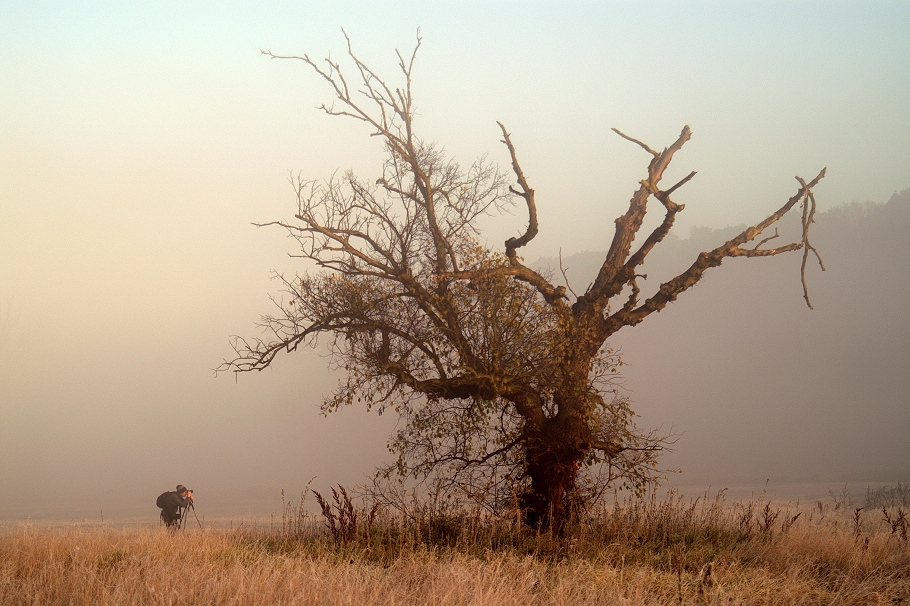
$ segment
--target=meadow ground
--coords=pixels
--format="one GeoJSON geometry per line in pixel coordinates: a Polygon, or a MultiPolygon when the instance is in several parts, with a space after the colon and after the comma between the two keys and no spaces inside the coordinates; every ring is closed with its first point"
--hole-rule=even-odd
{"type": "Polygon", "coordinates": [[[265,526],[199,527],[192,518],[186,529],[175,533],[153,526],[13,524],[0,529],[0,604],[149,605],[241,604],[246,605],[311,604],[484,604],[489,605],[584,604],[910,604],[910,545],[906,503],[890,501],[851,505],[832,499],[800,505],[782,505],[758,499],[729,504],[722,495],[689,501],[673,495],[623,503],[589,516],[562,536],[528,532],[512,520],[465,513],[412,509],[405,515],[390,509],[370,515],[344,499],[327,503],[326,515],[307,514],[302,503],[288,504],[279,523],[265,526]]]}

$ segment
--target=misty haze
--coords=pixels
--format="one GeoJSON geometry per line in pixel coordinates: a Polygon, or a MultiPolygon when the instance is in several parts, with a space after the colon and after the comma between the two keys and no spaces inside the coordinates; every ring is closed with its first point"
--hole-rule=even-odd
{"type": "MultiPolygon", "coordinates": [[[[323,418],[318,407],[342,377],[329,369],[325,346],[280,356],[265,372],[214,376],[212,369],[233,356],[228,335],[256,335],[255,321],[283,294],[269,272],[304,272],[283,232],[249,225],[290,217],[296,210],[287,172],[318,180],[348,168],[375,180],[382,152],[365,130],[314,110],[329,98],[312,74],[260,56],[259,48],[314,53],[340,48],[338,25],[358,13],[347,33],[384,72],[394,72],[391,48],[409,48],[419,21],[425,38],[415,84],[420,128],[464,165],[484,154],[505,170],[510,162],[494,120],[508,123],[540,208],[540,237],[522,253],[528,263],[561,277],[559,260],[575,293],[592,283],[620,215],[641,178],[644,152],[610,132],[610,126],[662,145],[690,123],[694,134],[666,181],[699,174],[673,197],[686,206],[672,232],[647,260],[643,285],[652,289],[737,232],[780,206],[798,187],[793,174],[810,177],[827,165],[829,174],[814,190],[820,206],[811,237],[827,269],[810,262],[806,275],[814,311],[804,304],[798,255],[725,262],[658,314],[609,338],[623,358],[622,382],[641,427],[674,432],[679,439],[659,460],[671,486],[776,491],[784,498],[825,495],[831,486],[848,484],[854,492],[910,479],[910,322],[910,270],[905,258],[910,232],[910,75],[905,20],[887,11],[818,11],[796,6],[784,17],[755,7],[667,8],[658,17],[630,6],[513,10],[485,7],[482,23],[468,7],[422,8],[412,15],[340,6],[289,16],[282,10],[245,8],[171,16],[154,8],[86,11],[68,3],[57,11],[13,3],[0,7],[3,89],[0,93],[0,520],[158,519],[154,497],[180,483],[195,489],[199,512],[210,518],[267,516],[281,510],[281,494],[298,495],[305,487],[354,486],[391,458],[386,443],[397,424],[393,413],[376,416],[355,405],[323,418]],[[798,24],[813,21],[809,35],[798,24]]],[[[484,243],[499,251],[528,224],[520,206],[511,215],[482,222],[484,243]]]]}
{"type": "MultiPolygon", "coordinates": [[[[803,305],[797,258],[770,259],[749,265],[728,261],[661,314],[633,329],[624,328],[610,344],[621,349],[623,382],[645,427],[671,428],[680,436],[672,452],[662,455],[662,466],[683,471],[670,476],[670,484],[691,487],[746,485],[761,489],[767,479],[788,497],[806,490],[789,484],[850,484],[856,491],[905,479],[910,449],[905,433],[910,419],[906,396],[910,387],[908,308],[910,278],[903,254],[910,222],[909,189],[884,204],[849,204],[818,215],[815,239],[828,271],[810,270],[808,278],[814,311],[803,305]]],[[[149,493],[180,480],[201,492],[209,515],[265,515],[280,509],[280,490],[297,491],[314,475],[314,486],[363,481],[378,461],[389,459],[384,447],[395,420],[351,408],[322,419],[317,404],[335,386],[325,358],[307,348],[281,359],[269,372],[210,381],[205,368],[185,360],[192,373],[168,373],[163,364],[137,354],[123,360],[103,356],[103,350],[129,347],[116,341],[99,345],[94,357],[74,361],[68,370],[58,357],[51,382],[35,384],[33,368],[21,368],[5,378],[5,393],[33,403],[31,408],[5,408],[5,423],[17,422],[19,432],[4,439],[3,514],[6,518],[51,517],[138,516],[149,513],[149,493]],[[75,409],[83,412],[63,425],[52,416],[75,409]],[[117,485],[115,498],[105,496],[106,485],[117,485]]],[[[669,239],[645,269],[650,284],[685,269],[698,252],[725,240],[734,231],[700,228],[685,239],[669,239]]],[[[18,351],[27,345],[19,309],[4,307],[4,366],[16,369],[18,351]]],[[[595,274],[604,252],[589,252],[562,258],[571,287],[582,290],[595,274]]],[[[559,259],[542,259],[537,265],[559,268],[559,259]]]]}
{"type": "Polygon", "coordinates": [[[910,267],[906,260],[910,234],[910,3],[904,1],[780,2],[679,0],[587,2],[131,2],[0,1],[0,605],[50,604],[447,605],[910,604],[910,267]]]}

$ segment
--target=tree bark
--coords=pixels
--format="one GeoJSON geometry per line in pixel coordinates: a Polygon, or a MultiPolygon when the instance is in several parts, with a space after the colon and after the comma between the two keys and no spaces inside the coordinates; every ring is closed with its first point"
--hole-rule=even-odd
{"type": "Polygon", "coordinates": [[[597,395],[590,392],[591,361],[595,354],[588,351],[593,343],[575,330],[566,342],[579,344],[566,350],[562,366],[560,386],[552,397],[556,413],[544,419],[537,432],[525,445],[525,458],[526,472],[530,479],[530,489],[523,502],[527,522],[532,525],[561,531],[574,513],[579,471],[595,442],[591,425],[589,411],[597,395]]]}
{"type": "Polygon", "coordinates": [[[540,435],[524,448],[526,472],[530,479],[530,488],[521,498],[519,503],[524,513],[526,522],[531,526],[539,528],[551,528],[560,532],[570,519],[573,511],[578,473],[589,448],[585,436],[591,432],[575,414],[565,418],[552,418],[545,420],[540,435]]]}

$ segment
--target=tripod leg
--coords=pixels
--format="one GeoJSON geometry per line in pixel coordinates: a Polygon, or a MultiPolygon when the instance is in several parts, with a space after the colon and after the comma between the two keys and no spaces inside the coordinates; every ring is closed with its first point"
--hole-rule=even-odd
{"type": "Polygon", "coordinates": [[[192,508],[193,512],[198,524],[200,529],[202,529],[203,528],[200,520],[199,519],[198,515],[196,512],[195,507],[193,503],[191,503],[189,508],[192,508]]]}

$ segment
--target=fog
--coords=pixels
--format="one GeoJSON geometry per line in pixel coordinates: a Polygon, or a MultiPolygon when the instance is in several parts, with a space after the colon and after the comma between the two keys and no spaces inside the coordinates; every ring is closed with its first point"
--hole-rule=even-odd
{"type": "MultiPolygon", "coordinates": [[[[562,253],[575,289],[582,288],[648,161],[640,149],[609,132],[614,126],[657,147],[668,145],[688,123],[695,133],[665,179],[700,171],[675,197],[686,206],[647,283],[685,267],[699,250],[722,243],[726,228],[765,217],[795,191],[794,174],[810,178],[826,165],[829,174],[816,190],[822,212],[814,236],[829,271],[809,271],[813,312],[801,300],[797,257],[726,263],[667,309],[610,341],[623,352],[625,383],[645,427],[661,426],[681,436],[664,461],[679,485],[778,482],[882,483],[908,479],[908,344],[907,194],[910,151],[910,6],[900,3],[773,5],[717,2],[503,5],[461,3],[455,8],[379,2],[364,10],[346,3],[205,4],[156,3],[154,7],[81,3],[0,3],[0,422],[0,519],[156,517],[155,496],[181,482],[197,490],[201,512],[211,516],[263,515],[280,509],[281,490],[294,497],[315,476],[313,487],[357,483],[388,455],[384,444],[396,421],[351,408],[323,419],[317,405],[338,381],[318,348],[282,357],[266,373],[215,377],[212,369],[231,354],[229,334],[256,335],[255,322],[278,289],[269,272],[299,270],[285,235],[250,223],[288,217],[294,211],[288,171],[319,179],[350,167],[368,177],[377,173],[382,150],[361,126],[324,115],[314,107],[330,99],[328,90],[298,63],[266,60],[258,50],[341,57],[344,26],[361,56],[394,80],[395,48],[411,49],[418,26],[423,38],[415,78],[419,128],[464,164],[483,154],[507,167],[495,120],[506,123],[538,200],[541,231],[524,256],[544,263],[562,253]]],[[[523,229],[526,219],[519,214],[484,224],[491,247],[523,229]]]]}

